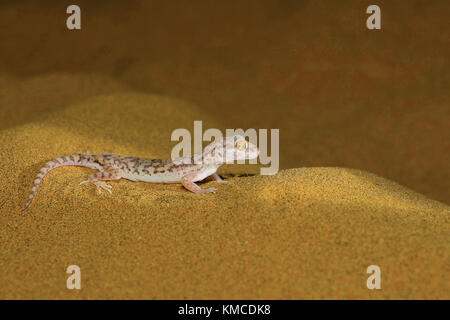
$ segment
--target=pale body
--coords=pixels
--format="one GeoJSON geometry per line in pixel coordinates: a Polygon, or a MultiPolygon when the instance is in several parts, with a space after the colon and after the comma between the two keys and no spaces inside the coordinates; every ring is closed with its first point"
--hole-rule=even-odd
{"type": "Polygon", "coordinates": [[[187,190],[196,193],[203,193],[214,192],[216,188],[201,189],[195,182],[200,181],[211,175],[218,182],[225,182],[216,174],[217,168],[226,163],[232,163],[236,160],[253,159],[257,157],[259,153],[258,148],[254,145],[245,141],[241,136],[221,138],[210,144],[205,148],[202,154],[198,154],[191,157],[182,157],[174,159],[145,159],[129,156],[124,156],[113,154],[99,154],[79,153],[75,155],[65,156],[51,160],[41,169],[36,178],[28,200],[24,208],[25,209],[29,206],[39,185],[44,177],[50,170],[62,166],[81,166],[91,168],[99,171],[90,175],[87,180],[79,184],[90,182],[95,184],[99,193],[104,189],[111,193],[111,186],[104,181],[126,179],[133,181],[140,181],[152,183],[182,183],[187,190]]]}

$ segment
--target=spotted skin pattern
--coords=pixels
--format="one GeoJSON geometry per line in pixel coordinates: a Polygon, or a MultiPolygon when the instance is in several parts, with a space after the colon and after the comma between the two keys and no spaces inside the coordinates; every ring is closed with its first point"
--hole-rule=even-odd
{"type": "Polygon", "coordinates": [[[30,205],[39,186],[46,174],[53,169],[63,166],[78,166],[87,167],[99,171],[90,175],[87,180],[79,184],[92,183],[97,187],[99,195],[103,189],[112,194],[112,187],[104,181],[118,180],[122,178],[134,181],[141,181],[155,183],[180,183],[188,190],[194,193],[205,193],[214,192],[216,188],[201,189],[195,182],[202,180],[210,176],[220,183],[225,182],[215,173],[222,164],[233,163],[237,160],[254,159],[258,157],[259,151],[255,145],[246,141],[244,137],[235,134],[235,136],[219,138],[204,148],[203,152],[190,157],[182,157],[174,159],[142,159],[137,157],[116,155],[112,153],[102,154],[79,153],[75,155],[65,156],[51,160],[45,164],[36,176],[29,198],[23,209],[24,210],[30,205]]]}

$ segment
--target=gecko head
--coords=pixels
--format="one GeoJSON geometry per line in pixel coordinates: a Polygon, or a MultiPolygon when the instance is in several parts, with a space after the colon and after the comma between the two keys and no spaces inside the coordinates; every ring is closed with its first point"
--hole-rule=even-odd
{"type": "Polygon", "coordinates": [[[249,142],[242,136],[238,135],[233,136],[224,138],[225,158],[225,163],[232,163],[237,160],[254,159],[258,157],[259,153],[257,146],[249,142]]]}

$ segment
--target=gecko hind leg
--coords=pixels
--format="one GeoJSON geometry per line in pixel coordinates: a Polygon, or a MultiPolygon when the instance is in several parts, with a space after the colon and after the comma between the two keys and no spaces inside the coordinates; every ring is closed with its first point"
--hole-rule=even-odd
{"type": "Polygon", "coordinates": [[[98,172],[91,174],[88,178],[88,180],[80,182],[80,185],[86,183],[90,182],[96,185],[98,193],[101,194],[101,189],[108,191],[110,194],[112,193],[111,188],[112,190],[112,186],[107,184],[105,181],[110,180],[119,180],[121,177],[118,173],[117,171],[110,169],[107,170],[98,172]]]}

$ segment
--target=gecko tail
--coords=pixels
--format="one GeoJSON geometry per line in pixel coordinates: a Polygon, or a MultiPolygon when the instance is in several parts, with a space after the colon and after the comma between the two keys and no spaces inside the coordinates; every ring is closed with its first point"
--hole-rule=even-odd
{"type": "Polygon", "coordinates": [[[83,166],[86,159],[86,156],[76,155],[71,156],[66,156],[58,158],[51,160],[44,165],[39,172],[36,177],[28,199],[26,204],[22,209],[22,211],[28,208],[31,203],[38,188],[43,179],[48,172],[58,167],[65,166],[83,166]]]}

